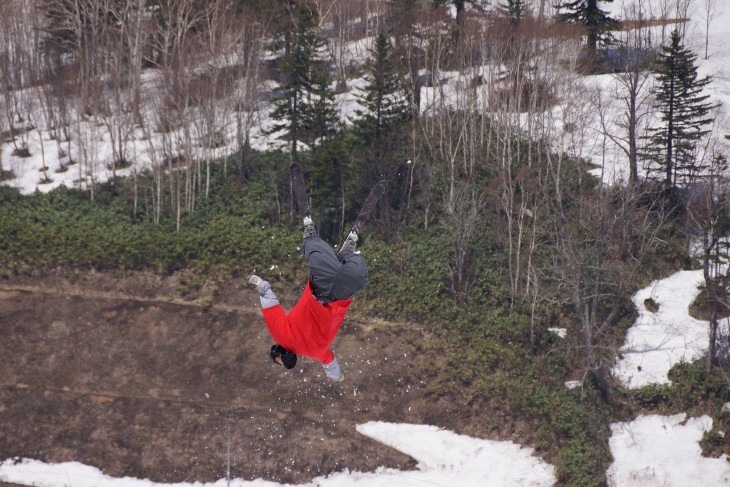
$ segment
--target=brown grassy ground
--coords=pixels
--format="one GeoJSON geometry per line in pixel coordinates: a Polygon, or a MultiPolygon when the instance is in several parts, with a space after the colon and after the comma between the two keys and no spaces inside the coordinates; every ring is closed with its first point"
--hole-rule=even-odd
{"type": "MultiPolygon", "coordinates": [[[[179,299],[180,283],[171,278],[140,274],[77,273],[71,276],[4,276],[0,282],[0,458],[24,457],[50,462],[77,461],[100,468],[105,474],[165,481],[212,481],[226,476],[228,433],[230,429],[232,476],[247,479],[262,478],[283,482],[301,482],[342,469],[371,471],[380,466],[414,469],[413,459],[357,434],[354,425],[373,420],[434,424],[477,436],[483,432],[475,418],[459,413],[456,401],[431,398],[426,385],[436,372],[437,364],[424,356],[439,357],[438,350],[429,351],[413,361],[413,348],[428,349],[430,340],[416,327],[348,317],[333,347],[347,379],[338,385],[328,381],[318,363],[304,358],[292,372],[272,365],[267,354],[271,342],[260,315],[257,295],[238,279],[216,286],[216,294],[193,302],[179,299]]],[[[292,305],[299,291],[277,289],[286,308],[292,305]]]]}

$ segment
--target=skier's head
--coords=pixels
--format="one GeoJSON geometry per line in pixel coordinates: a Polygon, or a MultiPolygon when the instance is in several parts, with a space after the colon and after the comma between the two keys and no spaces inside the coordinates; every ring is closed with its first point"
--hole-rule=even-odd
{"type": "Polygon", "coordinates": [[[273,361],[279,365],[285,366],[287,369],[291,369],[295,367],[297,360],[297,355],[285,349],[281,346],[277,344],[272,345],[270,352],[270,356],[273,361]]]}

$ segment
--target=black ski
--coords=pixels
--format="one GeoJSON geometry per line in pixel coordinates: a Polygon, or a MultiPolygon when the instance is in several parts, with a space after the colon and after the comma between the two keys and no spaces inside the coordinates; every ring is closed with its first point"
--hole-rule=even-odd
{"type": "Polygon", "coordinates": [[[387,186],[387,182],[383,180],[377,183],[371,190],[362,207],[351,229],[351,232],[358,233],[370,216],[375,208],[380,198],[384,193],[387,186]]]}
{"type": "Polygon", "coordinates": [[[303,218],[310,216],[310,203],[307,196],[305,183],[301,167],[295,162],[290,163],[290,175],[293,189],[298,205],[300,213],[303,218]]]}
{"type": "MultiPolygon", "coordinates": [[[[307,193],[303,173],[300,166],[295,162],[290,163],[290,174],[292,187],[302,218],[311,217],[310,202],[307,193]]],[[[376,206],[380,198],[384,193],[387,186],[387,181],[383,180],[377,183],[371,190],[364,203],[351,229],[351,233],[359,233],[361,229],[372,213],[376,206]]]]}

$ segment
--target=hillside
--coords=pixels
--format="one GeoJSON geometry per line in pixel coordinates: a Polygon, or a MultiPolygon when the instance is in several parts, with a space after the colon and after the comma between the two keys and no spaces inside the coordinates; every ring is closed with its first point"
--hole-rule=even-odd
{"type": "Polygon", "coordinates": [[[335,343],[348,380],[345,386],[328,384],[316,363],[304,360],[302,367],[286,374],[271,364],[267,353],[270,343],[252,292],[236,281],[212,308],[166,296],[166,280],[138,274],[119,276],[98,274],[65,279],[46,277],[41,281],[3,282],[0,293],[2,394],[0,457],[10,458],[19,454],[49,462],[82,461],[115,477],[130,476],[163,482],[214,481],[226,475],[227,430],[230,426],[234,477],[271,479],[281,482],[299,482],[347,468],[367,471],[382,466],[405,468],[412,466],[411,459],[365,438],[352,436],[356,424],[373,420],[435,424],[454,430],[473,431],[485,428],[477,418],[456,413],[453,403],[430,400],[425,383],[437,372],[438,362],[408,359],[429,340],[414,328],[400,325],[349,320],[335,343]]]}

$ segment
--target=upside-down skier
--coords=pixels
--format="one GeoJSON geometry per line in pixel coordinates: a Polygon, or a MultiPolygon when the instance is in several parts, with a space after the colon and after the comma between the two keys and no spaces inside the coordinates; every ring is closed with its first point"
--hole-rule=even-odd
{"type": "Polygon", "coordinates": [[[269,331],[276,343],[271,347],[270,356],[274,362],[289,369],[296,365],[297,355],[307,356],[320,362],[327,376],[338,383],[345,379],[336,357],[330,347],[338,332],[354,296],[368,285],[368,270],[364,259],[356,249],[358,231],[373,208],[386,183],[379,183],[369,197],[355,224],[337,253],[318,236],[307,204],[300,168],[292,163],[292,176],[304,226],[302,251],[308,262],[309,278],[299,302],[286,314],[268,282],[253,273],[247,281],[259,292],[264,320],[269,331]]]}

